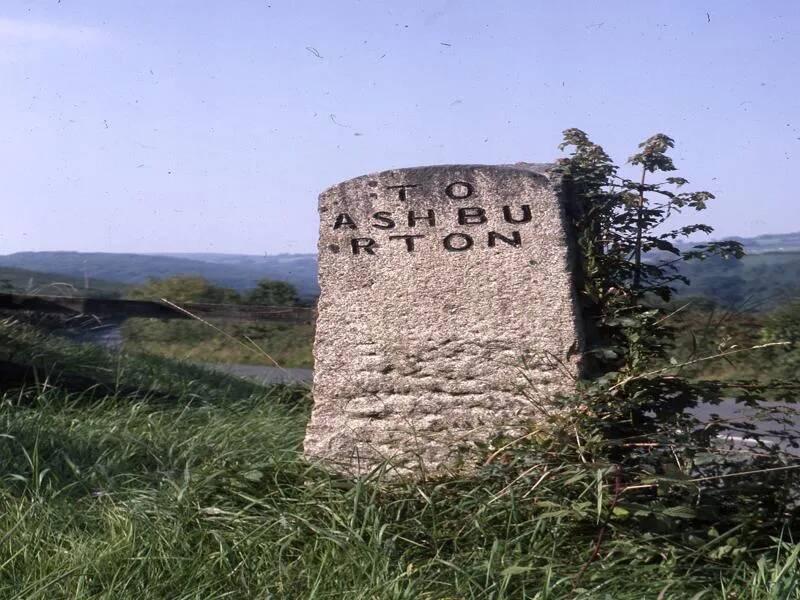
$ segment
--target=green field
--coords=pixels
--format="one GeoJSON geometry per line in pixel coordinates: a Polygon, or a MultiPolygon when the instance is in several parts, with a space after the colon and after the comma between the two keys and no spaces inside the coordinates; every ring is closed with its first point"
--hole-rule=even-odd
{"type": "Polygon", "coordinates": [[[90,279],[88,288],[84,287],[86,282],[83,278],[68,275],[36,271],[20,268],[0,266],[0,291],[45,295],[86,296],[112,298],[122,296],[129,286],[118,282],[90,279]]]}
{"type": "Polygon", "coordinates": [[[284,368],[313,368],[312,348],[314,325],[308,324],[219,322],[215,324],[232,337],[227,337],[203,323],[192,321],[160,321],[148,319],[130,319],[123,325],[123,333],[127,350],[193,362],[248,364],[273,366],[274,362],[284,368]]]}
{"type": "Polygon", "coordinates": [[[282,387],[268,389],[166,359],[143,355],[111,355],[98,348],[69,344],[7,320],[0,323],[0,388],[0,598],[172,598],[549,599],[735,598],[739,599],[798,598],[798,547],[777,530],[772,540],[750,530],[734,533],[685,520],[689,515],[664,510],[654,526],[609,510],[609,499],[597,484],[597,466],[561,455],[543,463],[507,461],[491,463],[470,477],[408,485],[377,485],[376,478],[356,484],[330,477],[302,460],[301,442],[311,400],[305,390],[282,387]],[[599,560],[589,564],[601,522],[610,528],[599,560]]]}

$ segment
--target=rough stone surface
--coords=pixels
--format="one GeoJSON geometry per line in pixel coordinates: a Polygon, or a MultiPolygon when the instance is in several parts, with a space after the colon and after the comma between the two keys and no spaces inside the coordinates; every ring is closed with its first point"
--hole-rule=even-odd
{"type": "Polygon", "coordinates": [[[393,170],[359,177],[330,188],[320,196],[319,278],[321,287],[315,345],[314,408],[305,441],[306,456],[338,472],[358,477],[386,460],[398,475],[442,474],[471,468],[477,447],[500,434],[513,434],[548,410],[554,395],[572,392],[580,367],[581,332],[574,289],[570,234],[558,182],[543,166],[450,165],[393,170]]]}

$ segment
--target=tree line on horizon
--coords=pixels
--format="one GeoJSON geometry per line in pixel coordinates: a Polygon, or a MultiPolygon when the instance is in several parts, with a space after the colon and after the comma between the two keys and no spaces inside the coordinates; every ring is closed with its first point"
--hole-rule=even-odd
{"type": "Polygon", "coordinates": [[[155,300],[166,299],[176,303],[189,302],[216,304],[243,304],[273,306],[296,306],[301,304],[296,287],[289,282],[266,279],[259,280],[254,288],[241,292],[231,288],[217,285],[203,277],[191,275],[177,275],[161,279],[152,278],[146,284],[132,288],[126,295],[129,299],[155,300]]]}

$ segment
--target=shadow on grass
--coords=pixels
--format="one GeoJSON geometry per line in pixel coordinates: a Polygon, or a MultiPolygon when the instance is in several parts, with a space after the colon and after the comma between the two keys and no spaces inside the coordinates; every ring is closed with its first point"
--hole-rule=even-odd
{"type": "Polygon", "coordinates": [[[30,362],[19,362],[0,359],[0,393],[19,392],[20,397],[26,396],[24,390],[54,388],[68,394],[79,394],[84,402],[94,402],[110,396],[157,404],[185,403],[185,396],[202,397],[203,402],[212,404],[229,402],[231,398],[268,397],[270,401],[289,406],[309,405],[308,390],[303,385],[287,384],[264,385],[199,366],[164,358],[139,355],[121,357],[107,369],[95,363],[86,369],[77,368],[67,360],[53,360],[30,362]]]}
{"type": "Polygon", "coordinates": [[[77,343],[23,323],[7,319],[0,321],[0,392],[7,392],[27,387],[55,387],[67,393],[81,393],[86,400],[96,400],[110,395],[157,403],[184,402],[187,396],[201,399],[207,403],[229,402],[231,398],[262,397],[268,396],[274,402],[293,405],[301,404],[308,399],[308,391],[301,386],[289,385],[266,386],[198,365],[142,353],[122,353],[90,344],[77,343]]]}

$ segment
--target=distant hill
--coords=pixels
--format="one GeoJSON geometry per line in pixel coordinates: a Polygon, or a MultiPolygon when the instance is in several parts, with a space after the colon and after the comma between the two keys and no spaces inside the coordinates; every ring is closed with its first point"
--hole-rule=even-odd
{"type": "Polygon", "coordinates": [[[94,279],[89,279],[89,287],[85,288],[85,281],[82,274],[78,277],[11,267],[0,266],[0,292],[32,293],[42,295],[63,295],[111,298],[123,295],[127,286],[121,283],[94,279]]]}
{"type": "MultiPolygon", "coordinates": [[[[83,287],[84,268],[89,274],[92,287],[111,290],[120,284],[140,284],[152,277],[161,278],[177,275],[199,275],[217,284],[242,291],[254,287],[257,281],[266,278],[289,282],[295,285],[302,297],[308,299],[318,295],[316,254],[253,255],[210,253],[117,254],[111,253],[45,252],[23,252],[0,257],[0,267],[27,270],[14,276],[15,286],[22,285],[31,277],[43,283],[64,279],[77,288],[83,287]]],[[[771,308],[787,298],[800,296],[800,232],[736,239],[744,245],[749,255],[741,261],[714,259],[687,263],[681,271],[693,281],[690,287],[677,285],[680,297],[703,296],[722,304],[763,310],[771,308]]]]}
{"type": "Polygon", "coordinates": [[[771,251],[748,254],[742,260],[713,258],[702,261],[690,261],[681,266],[681,273],[690,279],[691,285],[687,287],[681,284],[676,285],[679,296],[699,296],[709,298],[720,304],[741,309],[762,311],[771,309],[789,299],[800,297],[800,251],[780,252],[771,251]]]}
{"type": "Polygon", "coordinates": [[[800,252],[800,232],[780,234],[768,234],[750,238],[732,237],[727,239],[738,241],[743,244],[747,253],[752,254],[771,252],[800,252]]]}
{"type": "Polygon", "coordinates": [[[318,295],[318,288],[316,280],[316,257],[312,255],[288,255],[266,256],[204,254],[194,255],[176,255],[58,252],[22,252],[0,257],[0,267],[10,267],[57,274],[60,277],[70,277],[83,283],[84,269],[92,280],[96,279],[129,284],[145,283],[150,278],[163,278],[175,275],[199,275],[219,285],[241,290],[253,288],[259,280],[266,278],[290,282],[296,286],[300,295],[306,298],[318,295]]]}
{"type": "MultiPolygon", "coordinates": [[[[688,287],[679,283],[675,285],[679,297],[698,296],[708,298],[719,304],[744,310],[769,310],[791,298],[800,297],[800,232],[780,234],[769,234],[753,237],[732,237],[724,239],[741,242],[747,255],[741,260],[713,258],[702,261],[689,261],[681,266],[681,273],[690,279],[691,283],[688,287]]],[[[670,259],[674,257],[665,253],[655,252],[650,256],[670,259]]],[[[681,250],[689,250],[696,243],[679,243],[681,250]]]]}
{"type": "MultiPolygon", "coordinates": [[[[742,245],[748,255],[775,252],[800,252],[800,232],[792,232],[794,233],[774,234],[768,234],[752,237],[743,237],[735,236],[723,238],[723,240],[739,241],[742,245]]],[[[691,242],[677,241],[676,245],[683,250],[688,250],[698,244],[705,243],[711,240],[703,239],[691,242]]]]}

